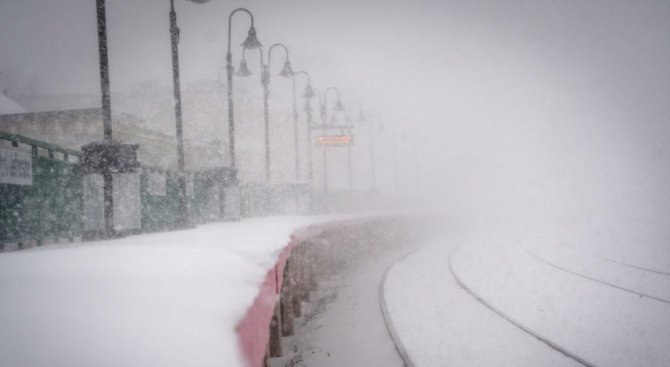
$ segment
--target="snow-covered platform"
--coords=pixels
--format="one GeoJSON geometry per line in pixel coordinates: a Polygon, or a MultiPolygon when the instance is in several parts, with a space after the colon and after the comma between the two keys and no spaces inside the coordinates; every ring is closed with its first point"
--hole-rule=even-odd
{"type": "Polygon", "coordinates": [[[392,267],[385,280],[385,297],[388,313],[399,341],[416,367],[435,366],[569,366],[574,365],[617,366],[666,366],[670,358],[670,251],[648,246],[609,246],[597,247],[557,245],[529,239],[522,243],[500,238],[462,246],[457,251],[455,241],[436,241],[392,267]]]}
{"type": "Polygon", "coordinates": [[[296,230],[307,226],[340,220],[345,217],[277,217],[205,225],[189,230],[133,236],[114,240],[63,245],[54,245],[17,252],[0,254],[0,366],[240,366],[244,365],[235,328],[256,298],[261,284],[296,230]]]}

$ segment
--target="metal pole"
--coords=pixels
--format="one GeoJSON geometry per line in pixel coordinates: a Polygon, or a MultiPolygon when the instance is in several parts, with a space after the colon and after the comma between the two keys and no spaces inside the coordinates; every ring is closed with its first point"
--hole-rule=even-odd
{"type": "MultiPolygon", "coordinates": [[[[271,165],[270,144],[269,117],[269,108],[268,101],[270,92],[269,91],[270,78],[271,58],[274,47],[282,47],[285,51],[287,60],[288,60],[289,54],[287,47],[280,43],[274,43],[268,50],[268,58],[267,65],[263,65],[263,63],[261,60],[262,69],[263,70],[261,80],[264,90],[264,117],[265,139],[265,167],[266,179],[269,183],[271,179],[271,173],[270,169],[271,165]]],[[[261,50],[261,59],[262,61],[262,48],[261,50]]],[[[295,106],[294,108],[294,114],[295,112],[295,106]]]]}
{"type": "Polygon", "coordinates": [[[312,112],[309,107],[306,111],[306,120],[307,124],[306,131],[306,136],[308,167],[309,198],[309,209],[310,215],[313,211],[313,199],[312,195],[313,175],[312,147],[311,135],[312,117],[312,112]]]}
{"type": "Polygon", "coordinates": [[[265,172],[266,180],[269,184],[271,179],[270,164],[270,148],[269,115],[269,109],[268,105],[269,95],[269,71],[267,66],[263,65],[262,78],[263,89],[264,97],[263,101],[264,111],[264,134],[265,156],[265,172]]]}
{"type": "Polygon", "coordinates": [[[312,111],[307,109],[306,114],[307,127],[306,130],[306,140],[308,151],[307,149],[308,167],[308,180],[310,189],[313,183],[313,171],[312,148],[311,134],[312,118],[312,111]]]}
{"type": "Polygon", "coordinates": [[[227,82],[228,116],[229,126],[228,125],[229,145],[229,162],[230,168],[234,171],[236,168],[235,143],[234,105],[233,90],[233,76],[234,68],[232,64],[231,42],[232,20],[233,15],[239,11],[247,12],[251,20],[251,25],[250,32],[253,31],[254,25],[254,21],[253,14],[248,10],[244,8],[239,8],[232,11],[229,16],[228,27],[227,47],[226,60],[227,82]]]}
{"type": "Polygon", "coordinates": [[[105,0],[96,0],[97,10],[97,26],[98,34],[99,56],[100,74],[102,101],[103,126],[104,140],[108,141],[113,139],[111,115],[111,108],[110,87],[108,67],[108,55],[106,29],[106,21],[105,0]]]}
{"type": "Polygon", "coordinates": [[[396,137],[394,133],[393,138],[392,146],[393,150],[393,165],[394,183],[394,187],[396,203],[397,204],[399,196],[399,180],[398,169],[397,152],[397,148],[396,137]]]}
{"type": "Polygon", "coordinates": [[[177,16],[174,7],[174,0],[170,0],[171,7],[169,16],[170,20],[171,47],[172,55],[173,90],[174,90],[175,110],[178,168],[178,184],[180,207],[180,226],[185,228],[189,223],[189,215],[185,171],[185,161],[183,143],[183,132],[181,102],[179,64],[178,53],[178,46],[180,35],[180,30],[177,25],[177,16]]]}
{"type": "Polygon", "coordinates": [[[347,154],[348,174],[348,183],[350,195],[353,193],[353,189],[352,168],[351,149],[351,145],[347,146],[347,154]]]}
{"type": "MultiPolygon", "coordinates": [[[[323,190],[326,195],[328,192],[328,179],[327,158],[327,147],[323,145],[322,161],[323,159],[323,190]]],[[[327,133],[326,129],[324,127],[323,132],[324,137],[327,133]]]]}
{"type": "MultiPolygon", "coordinates": [[[[103,134],[105,143],[113,141],[111,113],[111,104],[108,61],[108,54],[106,28],[106,21],[105,0],[96,0],[99,55],[100,76],[103,125],[103,134]]],[[[104,209],[105,231],[106,236],[109,237],[114,234],[113,217],[113,185],[111,172],[108,168],[103,171],[103,191],[104,209]]]]}
{"type": "Polygon", "coordinates": [[[233,84],[233,75],[232,56],[229,50],[226,55],[227,64],[226,68],[227,70],[227,88],[228,110],[228,117],[229,125],[228,123],[229,146],[229,164],[230,168],[234,170],[236,168],[235,145],[235,136],[234,119],[233,84]]]}
{"type": "Polygon", "coordinates": [[[298,129],[298,114],[296,104],[296,87],[295,78],[292,78],[292,92],[293,90],[292,98],[292,102],[294,125],[294,140],[295,162],[295,179],[297,183],[300,179],[300,163],[299,152],[298,129]]]}
{"type": "MultiPolygon", "coordinates": [[[[323,93],[323,104],[321,107],[321,115],[323,127],[323,136],[327,135],[327,130],[326,128],[327,122],[328,92],[332,90],[336,92],[338,100],[340,102],[340,94],[338,89],[334,87],[328,87],[323,93]]],[[[324,192],[327,197],[328,187],[328,181],[327,158],[327,148],[325,145],[323,148],[323,160],[324,182],[324,192]]]]}
{"type": "Polygon", "coordinates": [[[372,181],[372,185],[373,193],[376,189],[376,177],[375,160],[375,156],[374,133],[374,124],[371,120],[370,123],[370,138],[369,136],[370,144],[370,155],[371,169],[372,181]]]}
{"type": "Polygon", "coordinates": [[[299,188],[298,183],[300,179],[300,170],[298,138],[298,114],[296,105],[295,86],[295,75],[292,79],[292,105],[293,109],[294,129],[294,140],[295,162],[295,178],[296,184],[294,188],[295,192],[295,196],[296,214],[300,214],[300,192],[299,188]]]}

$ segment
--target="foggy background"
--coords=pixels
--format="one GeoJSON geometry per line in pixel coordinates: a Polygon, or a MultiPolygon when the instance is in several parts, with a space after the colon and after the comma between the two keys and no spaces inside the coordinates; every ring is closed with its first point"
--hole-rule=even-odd
{"type": "MultiPolygon", "coordinates": [[[[181,33],[180,52],[185,135],[193,134],[194,124],[225,141],[225,97],[208,99],[213,116],[198,122],[198,104],[193,97],[198,89],[211,92],[224,66],[228,13],[241,5],[253,11],[259,39],[266,48],[278,41],[288,46],[294,69],[309,71],[316,89],[338,86],[346,105],[359,99],[368,115],[379,115],[384,127],[376,139],[378,187],[386,194],[398,191],[403,203],[416,207],[444,210],[464,220],[550,231],[558,236],[579,232],[604,243],[633,241],[660,244],[670,236],[670,161],[668,149],[670,130],[670,3],[663,1],[307,1],[215,1],[202,5],[179,0],[175,1],[181,33]]],[[[9,96],[31,94],[54,96],[72,94],[93,94],[96,106],[59,106],[64,109],[100,106],[95,2],[82,0],[23,0],[0,2],[0,84],[9,96]]],[[[112,94],[133,95],[123,106],[112,95],[112,111],[142,114],[153,87],[171,90],[168,0],[107,1],[107,20],[112,94]]],[[[254,77],[235,80],[235,86],[257,110],[246,115],[238,109],[237,127],[261,131],[262,105],[257,52],[247,52],[254,77]]],[[[277,49],[272,64],[271,129],[290,126],[290,83],[276,76],[285,56],[277,49]]],[[[362,125],[355,149],[354,188],[363,190],[371,186],[366,144],[367,125],[362,125]]],[[[234,66],[238,64],[249,21],[240,15],[233,20],[234,66]]],[[[151,127],[173,136],[174,118],[171,99],[166,98],[162,117],[151,127]]],[[[342,151],[332,153],[333,187],[346,188],[342,151]]],[[[250,180],[262,171],[262,162],[241,152],[239,165],[250,180]]],[[[292,155],[273,157],[273,168],[285,181],[292,177],[292,155]]],[[[272,144],[293,144],[287,132],[275,131],[286,139],[274,139],[272,144]]],[[[315,176],[317,185],[321,172],[316,159],[315,176]]]]}

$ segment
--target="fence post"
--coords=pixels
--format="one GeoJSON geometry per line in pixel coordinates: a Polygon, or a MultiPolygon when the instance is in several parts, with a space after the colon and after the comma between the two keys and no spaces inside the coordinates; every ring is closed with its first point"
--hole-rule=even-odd
{"type": "Polygon", "coordinates": [[[291,254],[290,268],[289,277],[288,281],[291,283],[291,298],[293,313],[293,317],[300,318],[302,313],[301,308],[301,302],[300,287],[299,278],[301,270],[299,254],[300,242],[295,247],[291,254]]]}
{"type": "Polygon", "coordinates": [[[282,335],[286,336],[293,335],[293,305],[292,288],[290,279],[291,275],[290,266],[291,260],[287,259],[284,269],[284,281],[280,293],[280,307],[282,323],[281,322],[282,330],[282,335]]]}
{"type": "Polygon", "coordinates": [[[281,317],[279,301],[277,301],[275,306],[274,313],[272,319],[270,323],[270,339],[269,341],[270,357],[281,357],[282,355],[281,328],[281,317]]]}

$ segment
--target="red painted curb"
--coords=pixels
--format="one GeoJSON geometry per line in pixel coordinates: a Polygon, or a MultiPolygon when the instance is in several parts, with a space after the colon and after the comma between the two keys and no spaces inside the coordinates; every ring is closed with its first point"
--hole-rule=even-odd
{"type": "Polygon", "coordinates": [[[277,262],[273,268],[269,270],[255,300],[243,319],[237,324],[236,329],[241,350],[247,366],[252,367],[259,367],[263,365],[263,361],[267,350],[267,345],[269,338],[269,325],[279,296],[279,292],[283,279],[283,270],[292,248],[298,243],[294,237],[282,251],[277,262]]]}
{"type": "Polygon", "coordinates": [[[262,367],[266,353],[270,334],[269,327],[279,295],[283,280],[284,267],[293,248],[298,245],[305,239],[313,237],[322,231],[349,224],[362,222],[359,220],[335,221],[306,227],[295,232],[291,236],[291,240],[283,249],[274,267],[268,271],[264,281],[260,287],[259,292],[254,301],[242,320],[236,325],[240,349],[247,367],[262,367]]]}

